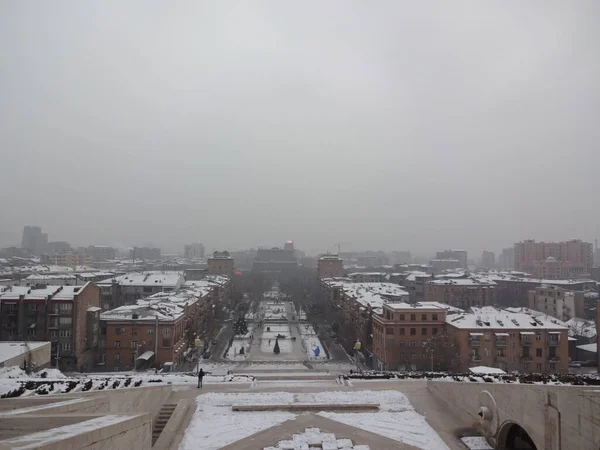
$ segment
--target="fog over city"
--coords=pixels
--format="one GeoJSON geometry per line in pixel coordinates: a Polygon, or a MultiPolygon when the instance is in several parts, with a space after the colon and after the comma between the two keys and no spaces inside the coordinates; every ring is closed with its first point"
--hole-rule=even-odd
{"type": "Polygon", "coordinates": [[[339,241],[345,249],[405,249],[421,254],[452,247],[475,253],[488,249],[497,251],[525,238],[560,241],[575,238],[591,241],[600,234],[600,211],[595,200],[600,188],[600,84],[600,3],[593,1],[569,2],[365,2],[352,1],[152,2],[4,1],[0,5],[0,146],[2,155],[0,182],[0,245],[19,244],[24,225],[40,225],[51,238],[79,245],[154,245],[181,251],[183,243],[201,241],[210,249],[280,245],[289,239],[308,253],[335,251],[339,241]]]}

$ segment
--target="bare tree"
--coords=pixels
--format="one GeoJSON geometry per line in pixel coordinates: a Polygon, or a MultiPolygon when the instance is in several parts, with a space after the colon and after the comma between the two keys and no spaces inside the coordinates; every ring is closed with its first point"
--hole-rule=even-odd
{"type": "Polygon", "coordinates": [[[425,347],[425,351],[428,355],[431,361],[429,369],[438,371],[447,370],[445,371],[457,372],[461,371],[462,366],[465,361],[465,357],[461,357],[457,342],[453,339],[445,332],[430,337],[426,342],[425,347]]]}

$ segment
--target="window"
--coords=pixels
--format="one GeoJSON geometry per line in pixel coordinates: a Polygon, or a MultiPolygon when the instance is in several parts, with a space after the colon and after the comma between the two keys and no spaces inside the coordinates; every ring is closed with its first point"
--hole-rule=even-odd
{"type": "Polygon", "coordinates": [[[536,365],[536,369],[539,371],[543,370],[542,369],[542,365],[541,363],[537,363],[536,365]]]}
{"type": "Polygon", "coordinates": [[[490,356],[491,353],[489,349],[487,348],[485,348],[484,351],[485,356],[490,356]]]}
{"type": "Polygon", "coordinates": [[[398,320],[403,320],[401,321],[405,320],[405,314],[400,314],[400,319],[398,320]]]}
{"type": "Polygon", "coordinates": [[[60,346],[61,350],[64,351],[71,350],[71,343],[61,343],[60,346]]]}
{"type": "Polygon", "coordinates": [[[27,333],[28,336],[31,337],[35,337],[36,335],[36,328],[28,328],[27,333]]]}
{"type": "Polygon", "coordinates": [[[72,330],[68,329],[66,330],[60,330],[59,332],[59,336],[62,337],[72,337],[72,330]]]}
{"type": "Polygon", "coordinates": [[[386,342],[386,347],[390,347],[394,345],[394,339],[386,339],[385,344],[386,342]]]}
{"type": "Polygon", "coordinates": [[[144,287],[143,289],[143,293],[152,293],[152,287],[144,287]]]}
{"type": "Polygon", "coordinates": [[[423,327],[421,330],[421,334],[422,336],[426,336],[427,334],[427,328],[423,327]]]}
{"type": "Polygon", "coordinates": [[[424,321],[428,320],[427,319],[427,314],[422,314],[421,316],[421,320],[424,321]]]}
{"type": "Polygon", "coordinates": [[[399,358],[400,360],[404,360],[405,359],[405,355],[404,353],[400,353],[399,358]]]}
{"type": "Polygon", "coordinates": [[[28,305],[28,309],[30,312],[34,312],[38,311],[38,309],[39,305],[37,303],[33,303],[28,305]]]}
{"type": "Polygon", "coordinates": [[[411,340],[410,342],[410,346],[412,347],[416,347],[416,342],[415,340],[411,340]]]}
{"type": "Polygon", "coordinates": [[[120,328],[116,328],[116,334],[119,335],[125,333],[125,328],[119,327],[120,328]]]}
{"type": "Polygon", "coordinates": [[[524,363],[524,370],[527,371],[529,370],[529,363],[524,363]]]}
{"type": "Polygon", "coordinates": [[[148,328],[147,330],[147,334],[150,335],[154,335],[154,328],[148,328]]]}
{"type": "Polygon", "coordinates": [[[416,315],[415,314],[411,314],[410,316],[410,320],[413,321],[417,320],[416,319],[416,315]]]}
{"type": "Polygon", "coordinates": [[[399,335],[404,336],[405,334],[405,329],[403,328],[399,328],[399,335]]]}
{"type": "Polygon", "coordinates": [[[136,335],[138,334],[137,329],[138,328],[132,328],[132,335],[136,335]]]}
{"type": "Polygon", "coordinates": [[[505,357],[505,348],[501,347],[496,349],[496,355],[499,357],[505,357]]]}
{"type": "Polygon", "coordinates": [[[541,333],[539,332],[537,332],[536,335],[536,341],[541,341],[542,337],[541,333]]]}
{"type": "Polygon", "coordinates": [[[120,344],[121,344],[120,340],[116,340],[114,343],[114,347],[116,348],[120,348],[120,344]]]}
{"type": "Polygon", "coordinates": [[[410,334],[411,336],[415,336],[416,334],[416,328],[410,328],[410,334]]]}
{"type": "Polygon", "coordinates": [[[120,353],[115,353],[114,356],[114,361],[116,364],[120,363],[120,353]]]}
{"type": "Polygon", "coordinates": [[[416,354],[415,353],[411,353],[411,359],[414,359],[412,360],[416,359],[416,354]]]}
{"type": "Polygon", "coordinates": [[[554,363],[550,363],[550,370],[554,372],[556,371],[556,364],[554,363]]]}
{"type": "Polygon", "coordinates": [[[55,338],[58,337],[58,330],[51,330],[50,333],[51,338],[55,338]]]}
{"type": "Polygon", "coordinates": [[[105,363],[105,354],[97,354],[97,365],[104,365],[105,363]]]}
{"type": "Polygon", "coordinates": [[[437,327],[433,327],[435,328],[432,328],[432,335],[437,335],[438,331],[437,327]]]}
{"type": "Polygon", "coordinates": [[[131,341],[131,347],[132,349],[136,349],[138,344],[137,341],[133,340],[135,341],[131,341]]]}
{"type": "Polygon", "coordinates": [[[104,348],[106,345],[106,341],[102,339],[101,338],[98,342],[98,346],[102,348],[104,348]]]}
{"type": "Polygon", "coordinates": [[[62,311],[71,311],[72,309],[72,304],[70,303],[60,303],[59,305],[59,309],[62,311]]]}
{"type": "Polygon", "coordinates": [[[163,336],[166,337],[170,337],[171,335],[171,329],[169,328],[163,328],[163,336]]]}
{"type": "Polygon", "coordinates": [[[399,341],[398,345],[400,346],[398,347],[404,347],[404,343],[405,345],[404,341],[399,341]]]}
{"type": "Polygon", "coordinates": [[[438,316],[437,313],[433,313],[435,314],[432,314],[432,319],[433,321],[437,321],[438,320],[438,316]]]}
{"type": "Polygon", "coordinates": [[[536,357],[541,358],[542,356],[542,350],[541,348],[537,348],[536,351],[536,357]]]}
{"type": "Polygon", "coordinates": [[[386,335],[394,335],[394,328],[390,327],[386,327],[386,335]]]}
{"type": "Polygon", "coordinates": [[[59,324],[62,325],[72,325],[72,318],[70,317],[60,317],[59,320],[59,324]]]}

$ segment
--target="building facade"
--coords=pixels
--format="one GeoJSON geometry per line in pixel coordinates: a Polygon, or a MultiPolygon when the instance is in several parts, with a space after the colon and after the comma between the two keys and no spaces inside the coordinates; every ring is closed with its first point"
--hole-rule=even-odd
{"type": "Polygon", "coordinates": [[[383,305],[382,314],[373,315],[373,364],[375,369],[382,370],[432,370],[443,369],[443,355],[435,352],[434,341],[445,332],[446,310],[434,304],[420,303],[411,304],[401,303],[388,303],[383,305]]]}
{"type": "Polygon", "coordinates": [[[219,252],[215,251],[212,256],[208,260],[208,273],[211,275],[223,275],[229,278],[233,278],[235,267],[235,261],[233,257],[226,251],[219,252]]]}
{"type": "Polygon", "coordinates": [[[194,244],[184,245],[184,257],[188,259],[204,259],[205,253],[205,246],[201,243],[192,243],[194,244]]]}
{"type": "Polygon", "coordinates": [[[29,254],[40,255],[47,251],[48,240],[48,236],[46,233],[42,233],[41,227],[37,226],[24,226],[21,245],[21,248],[27,251],[29,254]]]}
{"type": "Polygon", "coordinates": [[[445,250],[444,251],[436,253],[436,259],[441,260],[458,260],[461,268],[468,268],[467,250],[445,250]]]}
{"type": "Polygon", "coordinates": [[[482,253],[481,262],[481,266],[488,269],[494,269],[496,265],[496,261],[494,252],[484,250],[482,253]]]}
{"type": "Polygon", "coordinates": [[[0,339],[4,341],[22,340],[51,342],[52,364],[64,370],[89,371],[93,366],[93,352],[98,340],[93,338],[98,331],[98,324],[94,320],[98,314],[100,302],[100,290],[94,283],[88,283],[83,286],[50,286],[38,289],[28,287],[14,286],[7,289],[0,296],[0,339]]]}
{"type": "Polygon", "coordinates": [[[495,282],[471,277],[466,278],[436,279],[428,281],[425,286],[425,301],[431,301],[443,303],[462,309],[466,309],[479,306],[495,305],[496,301],[495,292],[495,282]]]}
{"type": "Polygon", "coordinates": [[[327,278],[334,278],[343,277],[345,273],[343,265],[343,260],[336,254],[325,254],[318,258],[317,265],[317,275],[320,280],[327,278]]]}
{"type": "Polygon", "coordinates": [[[557,279],[575,278],[590,273],[593,265],[593,244],[577,240],[572,240],[564,242],[536,242],[532,239],[514,244],[514,257],[515,269],[526,272],[535,277],[557,279]]]}
{"type": "Polygon", "coordinates": [[[294,242],[288,241],[283,248],[274,247],[269,249],[265,248],[258,248],[255,259],[253,263],[253,270],[258,272],[278,274],[279,273],[292,273],[296,271],[298,267],[298,262],[293,243],[294,242]]]}
{"type": "Polygon", "coordinates": [[[504,310],[496,310],[492,308],[484,308],[475,313],[446,316],[446,329],[451,345],[455,346],[458,357],[454,362],[454,371],[467,372],[469,367],[480,366],[495,367],[508,372],[568,373],[569,352],[568,345],[568,328],[554,323],[540,316],[534,317],[528,314],[510,313],[504,310]]]}
{"type": "Polygon", "coordinates": [[[134,247],[129,251],[129,255],[130,259],[135,260],[161,260],[161,248],[145,247],[134,247]]]}
{"type": "Polygon", "coordinates": [[[542,312],[563,321],[567,321],[575,317],[580,318],[584,318],[584,292],[580,291],[570,291],[557,286],[547,285],[542,285],[529,292],[529,307],[530,309],[542,312]]]}

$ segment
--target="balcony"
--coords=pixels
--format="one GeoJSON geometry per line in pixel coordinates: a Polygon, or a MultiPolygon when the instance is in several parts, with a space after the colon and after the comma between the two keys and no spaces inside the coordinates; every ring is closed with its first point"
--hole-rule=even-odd
{"type": "Polygon", "coordinates": [[[533,357],[530,355],[526,356],[522,356],[522,360],[525,362],[531,362],[533,361],[533,357]]]}
{"type": "Polygon", "coordinates": [[[477,362],[481,361],[481,355],[473,355],[469,357],[470,361],[477,362]]]}
{"type": "Polygon", "coordinates": [[[559,346],[560,342],[561,341],[555,340],[550,340],[548,343],[550,347],[555,347],[559,346]]]}
{"type": "Polygon", "coordinates": [[[528,339],[522,339],[521,341],[521,345],[527,347],[531,346],[532,345],[532,341],[528,339]]]}
{"type": "Polygon", "coordinates": [[[495,346],[498,347],[506,347],[507,345],[507,341],[503,339],[497,339],[495,342],[495,346]]]}
{"type": "Polygon", "coordinates": [[[53,309],[49,311],[49,315],[54,316],[59,314],[59,310],[57,309],[53,309]]]}
{"type": "Polygon", "coordinates": [[[548,359],[549,362],[558,362],[560,361],[560,357],[558,356],[549,356],[548,359]]]}
{"type": "Polygon", "coordinates": [[[481,345],[481,340],[477,339],[470,339],[469,342],[469,346],[478,347],[482,346],[481,345]]]}

